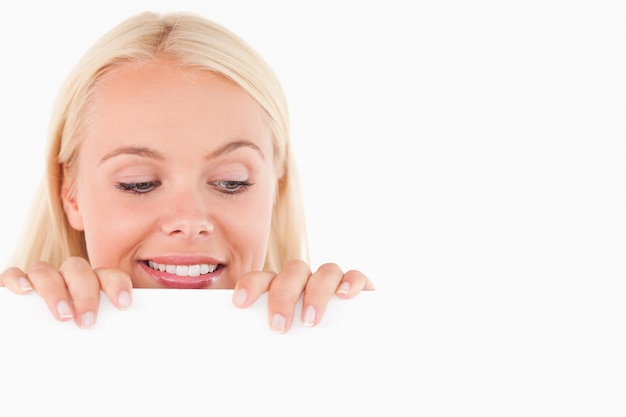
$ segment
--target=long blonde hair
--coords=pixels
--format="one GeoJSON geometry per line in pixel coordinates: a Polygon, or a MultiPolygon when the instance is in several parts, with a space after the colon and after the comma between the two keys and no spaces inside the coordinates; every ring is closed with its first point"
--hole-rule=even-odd
{"type": "Polygon", "coordinates": [[[60,196],[63,173],[73,170],[83,132],[87,104],[99,78],[118,63],[164,56],[175,60],[184,68],[210,71],[226,77],[244,89],[263,109],[272,134],[278,175],[277,193],[274,205],[269,243],[265,261],[266,270],[278,271],[286,261],[292,259],[309,259],[304,216],[294,157],[291,150],[287,105],[281,85],[270,67],[247,43],[220,25],[193,14],[181,13],[158,14],[147,12],[129,18],[105,34],[82,58],[61,89],[51,120],[48,142],[46,175],[35,197],[24,236],[17,249],[10,264],[24,268],[36,261],[45,261],[58,268],[69,255],[88,258],[83,232],[76,231],[69,224],[64,213],[60,196]]]}

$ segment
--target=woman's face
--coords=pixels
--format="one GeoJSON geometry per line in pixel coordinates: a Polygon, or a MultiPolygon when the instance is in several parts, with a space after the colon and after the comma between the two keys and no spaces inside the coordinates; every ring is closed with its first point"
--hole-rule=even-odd
{"type": "Polygon", "coordinates": [[[212,288],[232,288],[241,275],[251,270],[260,270],[264,265],[277,180],[271,136],[259,105],[238,86],[214,74],[181,69],[169,61],[155,60],[149,62],[124,64],[101,80],[88,113],[84,141],[80,144],[77,175],[63,182],[64,207],[72,228],[84,231],[91,267],[117,268],[129,274],[135,287],[212,288]]]}

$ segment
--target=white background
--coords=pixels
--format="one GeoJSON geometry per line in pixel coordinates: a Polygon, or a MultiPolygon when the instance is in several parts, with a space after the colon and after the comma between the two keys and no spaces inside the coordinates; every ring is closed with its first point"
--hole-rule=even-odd
{"type": "MultiPolygon", "coordinates": [[[[378,353],[371,360],[398,368],[388,385],[404,395],[406,415],[444,415],[451,410],[498,415],[623,415],[626,410],[625,272],[626,234],[626,8],[621,1],[340,1],[310,3],[274,1],[258,2],[164,1],[106,2],[107,6],[86,8],[81,2],[57,1],[51,6],[24,1],[21,6],[1,8],[0,125],[1,257],[8,257],[25,217],[29,199],[42,172],[44,137],[53,100],[69,69],[97,37],[124,18],[139,11],[190,10],[221,23],[249,41],[277,71],[290,101],[293,138],[304,190],[314,266],[327,261],[365,271],[376,284],[382,315],[371,331],[386,327],[384,349],[362,346],[378,353]]],[[[368,402],[377,394],[347,389],[345,401],[368,402]]]]}

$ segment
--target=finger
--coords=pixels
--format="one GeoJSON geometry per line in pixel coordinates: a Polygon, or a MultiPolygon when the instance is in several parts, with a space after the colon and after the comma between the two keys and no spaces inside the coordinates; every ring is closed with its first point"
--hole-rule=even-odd
{"type": "Polygon", "coordinates": [[[248,307],[256,301],[260,295],[268,291],[272,280],[276,277],[276,273],[272,272],[253,271],[243,275],[236,283],[232,298],[233,303],[238,307],[243,308],[248,307]]]}
{"type": "Polygon", "coordinates": [[[302,294],[311,273],[310,269],[307,264],[299,260],[294,260],[286,263],[283,269],[271,282],[268,297],[269,320],[270,328],[277,333],[284,333],[290,329],[293,319],[295,307],[302,294]]]}
{"type": "Polygon", "coordinates": [[[100,286],[111,302],[116,308],[123,310],[127,309],[131,306],[132,300],[131,294],[132,286],[132,282],[129,275],[119,270],[104,268],[97,268],[94,271],[100,283],[100,286]]]}
{"type": "Polygon", "coordinates": [[[58,270],[65,281],[71,297],[74,310],[74,317],[76,324],[82,328],[87,328],[92,327],[95,323],[100,300],[100,283],[95,273],[89,264],[85,259],[78,257],[69,257],[58,270]]]}
{"type": "Polygon", "coordinates": [[[15,267],[11,267],[4,271],[0,276],[0,286],[4,286],[11,291],[18,294],[23,294],[32,292],[33,288],[32,284],[28,278],[25,272],[19,268],[15,267]]]}
{"type": "Polygon", "coordinates": [[[317,271],[311,275],[306,285],[304,294],[301,320],[305,326],[314,326],[319,323],[326,309],[328,302],[335,294],[344,274],[338,265],[331,263],[326,263],[319,267],[317,271]]]}
{"type": "Polygon", "coordinates": [[[346,272],[336,290],[336,294],[339,298],[348,299],[353,297],[364,290],[369,291],[375,290],[373,283],[361,272],[357,270],[351,270],[346,272]]]}
{"type": "Polygon", "coordinates": [[[72,319],[74,315],[72,307],[71,298],[63,278],[58,271],[49,264],[45,262],[35,262],[28,267],[27,271],[27,276],[36,292],[43,298],[56,320],[65,321],[72,319]]]}

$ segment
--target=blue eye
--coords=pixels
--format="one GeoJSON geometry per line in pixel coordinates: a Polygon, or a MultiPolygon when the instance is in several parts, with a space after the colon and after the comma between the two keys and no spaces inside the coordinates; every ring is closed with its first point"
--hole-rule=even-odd
{"type": "Polygon", "coordinates": [[[119,182],[114,186],[118,189],[122,191],[137,194],[144,194],[149,192],[160,185],[160,181],[143,181],[145,182],[125,183],[119,182]]]}
{"type": "Polygon", "coordinates": [[[237,194],[245,191],[249,187],[253,185],[253,184],[247,181],[234,181],[226,180],[224,181],[218,181],[212,184],[215,186],[222,192],[226,194],[237,194]]]}

